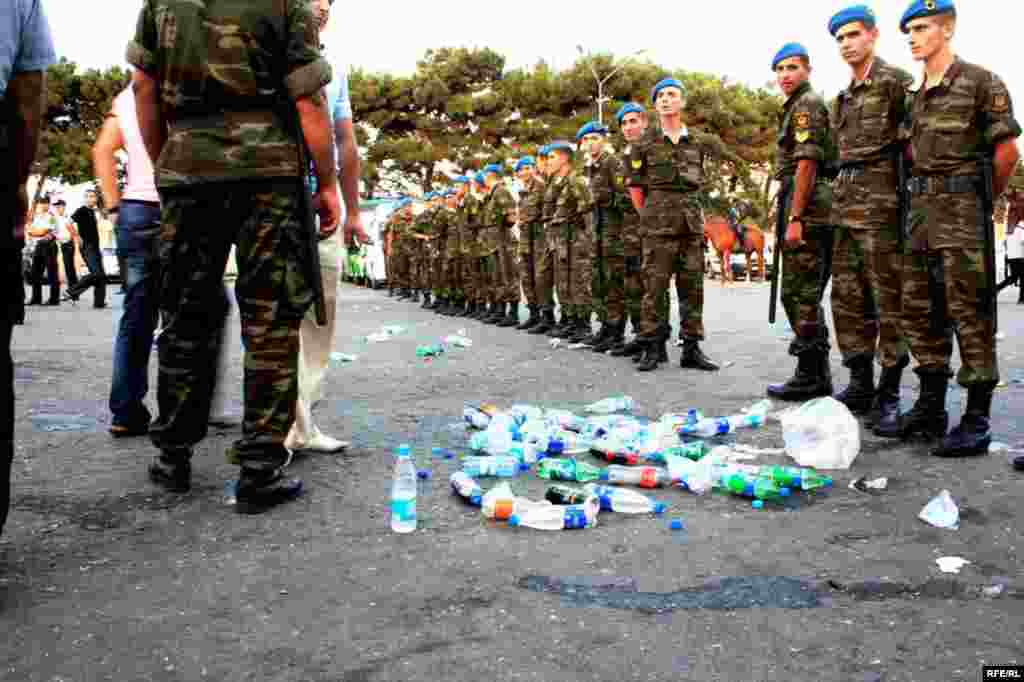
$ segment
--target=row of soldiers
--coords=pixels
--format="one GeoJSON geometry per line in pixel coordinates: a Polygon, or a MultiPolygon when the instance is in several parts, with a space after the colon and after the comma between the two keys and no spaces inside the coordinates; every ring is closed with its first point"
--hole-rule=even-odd
{"type": "MultiPolygon", "coordinates": [[[[643,269],[645,224],[631,198],[630,149],[648,135],[648,113],[640,104],[626,103],[615,116],[628,147],[620,154],[609,143],[610,129],[591,121],[578,130],[574,143],[558,141],[541,148],[536,157],[526,155],[515,162],[514,171],[520,184],[517,201],[504,183],[504,167],[492,163],[474,176],[455,177],[451,188],[425,195],[426,208],[417,213],[411,199],[402,200],[384,228],[391,292],[444,315],[464,316],[499,326],[586,344],[597,352],[634,358],[640,371],[651,371],[667,359],[669,281],[674,274],[680,302],[682,367],[713,371],[719,368],[702,353],[703,269],[702,223],[693,196],[703,181],[701,157],[688,172],[701,174],[686,192],[686,203],[697,212],[685,226],[693,252],[682,271],[674,260],[653,273],[655,256],[647,255],[652,268],[643,269]],[[651,343],[642,336],[645,288],[651,283],[658,304],[649,306],[651,343]],[[519,322],[520,288],[525,296],[530,317],[519,322]],[[631,342],[625,342],[625,328],[630,321],[639,335],[631,342]],[[562,318],[556,319],[554,300],[556,293],[562,318]],[[592,315],[601,323],[597,332],[591,330],[592,315]],[[658,274],[657,282],[645,282],[648,274],[658,274]]],[[[681,111],[683,84],[668,78],[655,87],[652,100],[671,96],[681,111]]]]}
{"type": "MultiPolygon", "coordinates": [[[[879,32],[872,9],[856,4],[833,15],[827,26],[851,72],[851,81],[829,107],[810,85],[810,55],[800,43],[789,43],[775,54],[771,65],[785,100],[776,147],[775,179],[779,184],[776,277],[782,262],[781,300],[794,335],[788,351],[798,362],[790,380],[768,386],[768,395],[785,400],[804,400],[833,393],[829,356],[831,345],[821,298],[830,279],[837,342],[851,381],[836,396],[882,437],[942,439],[933,455],[951,457],[984,454],[991,440],[989,421],[993,391],[999,379],[995,348],[996,313],[992,214],[994,198],[1003,192],[1019,158],[1016,141],[1021,132],[1005,84],[992,72],[958,58],[951,48],[957,19],[953,0],[914,0],[900,19],[914,58],[924,64],[924,82],[915,86],[911,75],[874,54],[879,32]],[[947,393],[954,337],[960,346],[959,383],[968,390],[962,422],[948,433],[947,393]],[[900,384],[913,353],[921,390],[911,412],[900,414],[900,384]],[[883,370],[876,386],[876,360],[883,370]]],[[[645,372],[667,361],[668,287],[673,277],[678,292],[682,367],[717,370],[698,345],[703,338],[703,216],[699,206],[709,148],[681,122],[684,85],[670,78],[656,84],[652,96],[658,124],[647,127],[647,112],[635,102],[624,105],[615,116],[628,146],[618,155],[608,144],[608,129],[593,121],[579,130],[575,144],[556,142],[514,164],[522,189],[518,207],[503,182],[501,166],[490,165],[474,178],[456,177],[455,188],[430,197],[428,209],[414,216],[410,200],[389,220],[388,267],[400,296],[447,313],[590,344],[597,351],[634,357],[645,372]],[[518,323],[519,285],[530,307],[529,320],[518,323]],[[638,335],[627,344],[622,333],[630,318],[638,335]],[[552,292],[557,291],[563,318],[556,325],[552,292]],[[582,175],[572,168],[575,155],[585,156],[582,175]],[[601,320],[600,331],[591,334],[591,313],[601,320]]]]}

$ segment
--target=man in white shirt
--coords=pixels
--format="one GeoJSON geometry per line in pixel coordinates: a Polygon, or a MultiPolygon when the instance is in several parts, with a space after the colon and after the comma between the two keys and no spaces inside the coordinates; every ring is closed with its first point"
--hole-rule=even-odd
{"type": "Polygon", "coordinates": [[[58,249],[56,240],[58,228],[56,219],[50,212],[49,197],[41,197],[37,202],[34,217],[26,232],[28,238],[27,247],[32,248],[32,265],[31,274],[32,296],[27,305],[43,305],[42,295],[43,277],[45,271],[50,289],[50,296],[45,305],[59,306],[60,290],[57,259],[58,249]]]}
{"type": "Polygon", "coordinates": [[[75,287],[79,281],[76,268],[76,244],[78,240],[77,230],[74,221],[65,215],[66,211],[66,202],[62,199],[57,199],[53,205],[54,218],[57,222],[57,235],[56,239],[64,265],[65,281],[68,287],[75,287]]]}
{"type": "Polygon", "coordinates": [[[1010,226],[1005,240],[1008,269],[1008,276],[998,287],[998,291],[1016,283],[1019,290],[1018,304],[1024,304],[1024,220],[1017,222],[1016,226],[1010,226]]]}

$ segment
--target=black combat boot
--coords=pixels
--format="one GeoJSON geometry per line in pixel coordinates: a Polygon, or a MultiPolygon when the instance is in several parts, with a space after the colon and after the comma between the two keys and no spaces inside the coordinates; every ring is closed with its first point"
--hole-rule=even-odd
{"type": "Polygon", "coordinates": [[[645,348],[644,342],[636,335],[631,342],[625,344],[619,349],[614,349],[612,352],[612,356],[617,357],[628,357],[635,358],[641,356],[645,348]]]}
{"type": "Polygon", "coordinates": [[[832,397],[844,404],[854,415],[865,415],[871,410],[875,397],[874,374],[874,355],[859,355],[851,358],[848,362],[850,373],[850,382],[846,388],[832,397]]]}
{"type": "Polygon", "coordinates": [[[528,305],[529,315],[527,319],[516,327],[517,330],[523,331],[527,331],[540,323],[539,306],[535,305],[528,305]]]}
{"type": "Polygon", "coordinates": [[[680,359],[680,368],[685,369],[695,369],[703,371],[719,371],[719,366],[704,355],[700,348],[698,339],[684,339],[683,347],[680,359]]]}
{"type": "Polygon", "coordinates": [[[972,457],[987,454],[991,444],[990,417],[991,406],[995,384],[991,383],[971,385],[968,389],[968,402],[960,424],[952,429],[942,440],[938,448],[932,451],[933,456],[948,458],[972,457]]]}
{"type": "Polygon", "coordinates": [[[593,333],[589,333],[581,342],[592,348],[592,349],[603,342],[608,335],[612,325],[610,325],[606,322],[601,322],[598,331],[593,333]]]}
{"type": "Polygon", "coordinates": [[[478,301],[476,305],[476,309],[475,313],[471,317],[471,318],[478,321],[482,321],[485,317],[489,315],[490,311],[488,310],[487,303],[482,301],[478,301]]]}
{"type": "Polygon", "coordinates": [[[266,471],[249,469],[243,467],[240,473],[236,495],[236,512],[243,514],[255,514],[263,512],[275,506],[295,499],[302,493],[303,485],[301,480],[286,478],[280,469],[266,471]]]}
{"type": "Polygon", "coordinates": [[[465,307],[458,315],[459,317],[468,318],[473,318],[477,311],[477,306],[475,302],[467,300],[465,307]]]}
{"type": "Polygon", "coordinates": [[[504,306],[497,303],[490,303],[488,315],[482,318],[481,321],[487,324],[495,324],[504,318],[504,306]]]}
{"type": "Polygon", "coordinates": [[[394,287],[389,285],[388,290],[388,297],[390,298],[394,297],[395,291],[394,287]]]}
{"type": "Polygon", "coordinates": [[[540,320],[537,325],[531,328],[527,333],[531,335],[545,335],[555,328],[556,324],[553,310],[549,309],[540,313],[540,320]]]}
{"type": "Polygon", "coordinates": [[[418,289],[411,290],[411,294],[409,299],[411,303],[419,303],[421,299],[420,296],[421,291],[418,289]]]}
{"type": "Polygon", "coordinates": [[[583,343],[589,345],[589,341],[593,335],[590,320],[590,315],[588,315],[578,317],[573,328],[572,332],[568,338],[569,343],[583,343]]]}
{"type": "Polygon", "coordinates": [[[404,300],[408,298],[411,294],[408,289],[404,288],[398,288],[396,298],[398,300],[404,300]]]}
{"type": "Polygon", "coordinates": [[[563,314],[562,319],[562,323],[554,335],[557,338],[568,340],[576,333],[577,329],[576,315],[563,314]]]}
{"type": "Polygon", "coordinates": [[[946,398],[949,376],[945,369],[935,370],[926,370],[917,368],[920,382],[920,390],[918,398],[911,410],[901,420],[901,437],[907,439],[917,435],[929,440],[941,439],[947,434],[949,416],[946,407],[946,398]]]}
{"type": "Polygon", "coordinates": [[[425,289],[422,294],[422,302],[421,309],[432,309],[431,298],[431,293],[425,289]]]}
{"type": "Polygon", "coordinates": [[[649,341],[645,342],[645,348],[642,356],[637,364],[637,370],[641,372],[648,372],[657,369],[658,365],[668,361],[667,346],[667,340],[660,338],[654,341],[649,341]]]}
{"type": "Polygon", "coordinates": [[[607,323],[602,327],[603,337],[598,342],[594,344],[592,350],[599,353],[605,353],[620,345],[624,345],[623,342],[625,324],[621,322],[617,323],[607,323]]]}
{"type": "Polygon", "coordinates": [[[148,470],[150,480],[155,484],[171,492],[184,493],[190,491],[191,468],[190,464],[191,450],[183,449],[179,451],[162,451],[160,455],[154,458],[148,470]]]}
{"type": "Polygon", "coordinates": [[[497,322],[497,326],[503,328],[511,328],[519,326],[518,307],[518,303],[509,303],[507,312],[503,318],[497,322]]]}
{"type": "Polygon", "coordinates": [[[786,401],[804,401],[819,397],[830,396],[833,391],[830,368],[828,362],[828,354],[826,350],[812,348],[805,351],[798,356],[798,363],[794,374],[785,384],[770,384],[767,388],[767,393],[770,397],[786,401]]]}
{"type": "Polygon", "coordinates": [[[872,432],[877,436],[887,438],[902,438],[902,416],[900,412],[900,388],[903,370],[909,363],[909,358],[904,357],[898,364],[892,367],[882,369],[876,393],[875,403],[872,410],[873,423],[872,432]]]}

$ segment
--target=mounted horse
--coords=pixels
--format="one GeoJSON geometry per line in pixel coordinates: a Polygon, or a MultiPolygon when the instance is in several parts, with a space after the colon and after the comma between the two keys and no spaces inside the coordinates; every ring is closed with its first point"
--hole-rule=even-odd
{"type": "Polygon", "coordinates": [[[710,242],[719,256],[722,276],[722,285],[726,286],[733,278],[731,259],[733,253],[743,253],[746,258],[746,269],[748,281],[752,280],[751,255],[756,253],[762,282],[767,280],[767,269],[765,259],[765,239],[762,230],[754,224],[741,225],[721,216],[710,216],[706,221],[704,227],[704,235],[710,242]],[[741,244],[739,237],[740,231],[743,235],[741,244]]]}

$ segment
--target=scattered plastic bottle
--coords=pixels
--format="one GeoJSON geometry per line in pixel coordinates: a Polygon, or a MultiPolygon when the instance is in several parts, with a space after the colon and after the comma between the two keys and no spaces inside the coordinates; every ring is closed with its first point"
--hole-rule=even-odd
{"type": "Polygon", "coordinates": [[[567,411],[561,410],[550,410],[545,413],[545,418],[564,430],[570,431],[578,433],[583,431],[586,425],[586,419],[567,411]]]}
{"type": "Polygon", "coordinates": [[[770,401],[764,400],[746,409],[743,413],[727,417],[711,418],[703,418],[691,423],[684,424],[677,429],[680,436],[693,436],[705,438],[727,434],[743,428],[758,428],[764,424],[771,406],[770,401]]]}
{"type": "Polygon", "coordinates": [[[668,459],[668,469],[670,477],[673,483],[682,489],[695,494],[703,495],[713,490],[716,482],[715,477],[715,464],[709,457],[696,462],[683,456],[670,455],[668,459]]]}
{"type": "Polygon", "coordinates": [[[599,485],[591,483],[586,485],[584,489],[586,494],[595,495],[599,498],[601,511],[631,514],[644,514],[648,513],[661,514],[667,509],[666,505],[638,492],[632,490],[599,485]]]}
{"type": "Polygon", "coordinates": [[[630,485],[645,488],[657,488],[669,486],[672,482],[668,471],[664,468],[647,466],[643,467],[628,467],[613,465],[601,472],[600,480],[615,485],[630,485]]]}
{"type": "Polygon", "coordinates": [[[563,429],[555,432],[550,436],[546,452],[551,455],[576,455],[585,454],[590,451],[595,441],[577,433],[563,429]]]}
{"type": "Polygon", "coordinates": [[[547,458],[540,461],[538,465],[537,476],[543,479],[557,481],[578,482],[582,483],[600,480],[602,475],[602,469],[573,459],[547,458]]]}
{"type": "Polygon", "coordinates": [[[486,430],[475,433],[471,436],[469,444],[470,449],[476,452],[481,452],[493,455],[504,455],[509,453],[513,444],[513,435],[508,431],[498,428],[489,428],[486,430]]]}
{"type": "Polygon", "coordinates": [[[666,464],[671,456],[683,457],[692,461],[699,461],[705,457],[711,450],[710,446],[703,441],[695,441],[693,442],[671,446],[659,452],[652,453],[647,456],[647,460],[652,463],[666,464]]]}
{"type": "Polygon", "coordinates": [[[465,405],[463,413],[463,417],[466,422],[475,429],[482,430],[486,429],[490,423],[491,419],[490,415],[473,406],[465,405]]]}
{"type": "Polygon", "coordinates": [[[357,362],[357,356],[338,352],[332,352],[330,355],[330,367],[336,368],[346,364],[357,362]]]}
{"type": "Polygon", "coordinates": [[[585,407],[585,411],[591,414],[605,415],[623,412],[631,412],[634,408],[634,401],[632,397],[628,396],[618,396],[604,399],[591,404],[585,407]]]}
{"type": "Polygon", "coordinates": [[[732,494],[743,497],[761,500],[778,500],[790,496],[790,489],[779,485],[769,479],[761,478],[753,478],[738,472],[729,474],[723,474],[720,480],[720,488],[732,494]]]}
{"type": "Polygon", "coordinates": [[[397,533],[406,533],[413,532],[417,526],[416,500],[417,496],[417,476],[409,445],[400,445],[397,450],[397,457],[395,465],[391,501],[391,529],[397,533]]]}
{"type": "Polygon", "coordinates": [[[548,487],[545,493],[545,499],[553,504],[562,506],[569,505],[583,504],[589,496],[585,491],[568,486],[560,485],[553,485],[548,487]]]}
{"type": "Polygon", "coordinates": [[[449,346],[460,348],[467,348],[472,347],[473,341],[470,339],[463,336],[455,335],[451,335],[443,338],[443,343],[449,346]]]}
{"type": "Polygon", "coordinates": [[[418,346],[416,350],[417,357],[435,357],[443,354],[445,350],[443,346],[439,344],[434,344],[430,345],[426,345],[418,346]]]}
{"type": "Polygon", "coordinates": [[[551,503],[546,500],[542,501],[535,501],[516,496],[507,482],[494,487],[483,496],[482,503],[482,512],[485,517],[494,520],[505,521],[515,514],[523,514],[537,508],[551,507],[551,503]]]}
{"type": "Polygon", "coordinates": [[[456,494],[468,503],[474,506],[481,506],[483,494],[480,486],[478,482],[463,471],[456,471],[450,477],[450,483],[453,490],[456,494]]]}
{"type": "Polygon", "coordinates": [[[583,504],[563,506],[536,507],[526,510],[521,514],[513,514],[508,521],[509,525],[513,527],[522,526],[542,530],[569,530],[591,528],[597,525],[597,517],[600,510],[600,502],[596,496],[591,496],[583,504]]]}
{"type": "Polygon", "coordinates": [[[618,448],[611,448],[596,442],[590,451],[611,464],[620,465],[627,465],[631,466],[650,461],[648,457],[641,456],[639,453],[623,451],[618,448]]]}
{"type": "Polygon", "coordinates": [[[793,490],[807,491],[832,487],[833,479],[829,476],[820,474],[810,468],[803,468],[780,466],[764,466],[758,471],[757,476],[771,480],[778,485],[793,490]]]}
{"type": "Polygon", "coordinates": [[[463,463],[463,471],[469,476],[473,478],[491,477],[508,478],[516,477],[523,466],[515,457],[505,455],[501,456],[488,456],[468,458],[463,463]]]}

